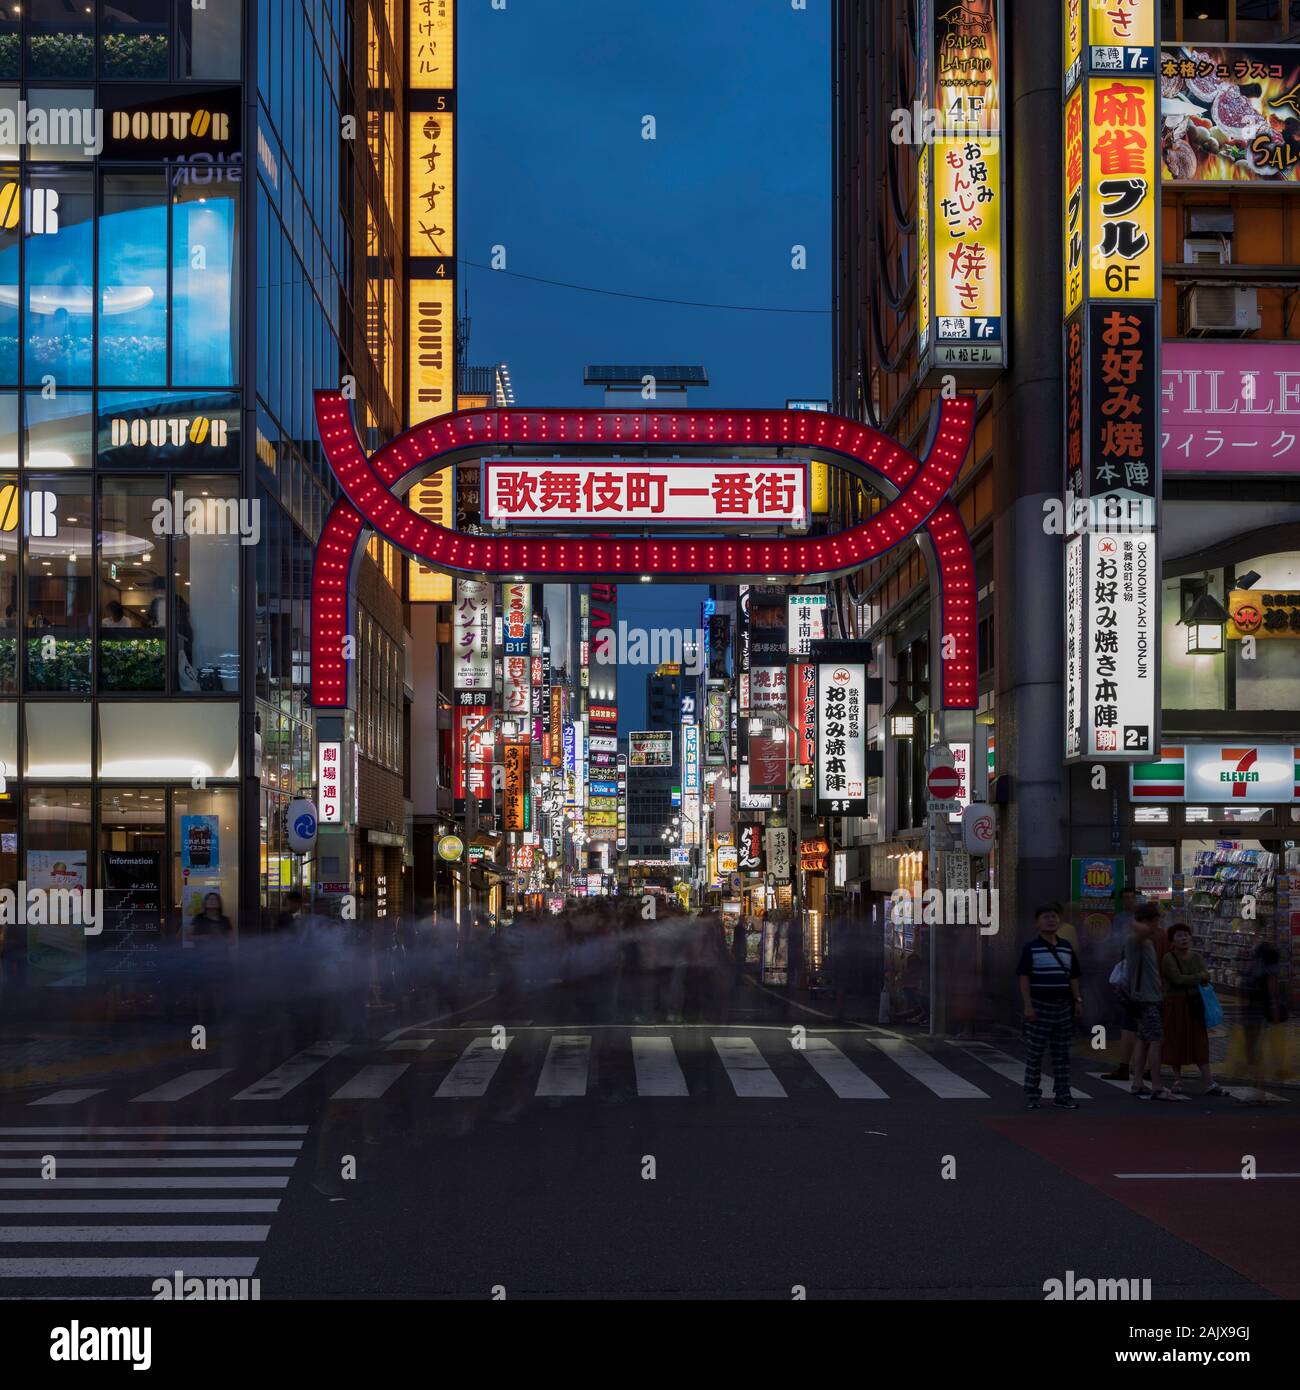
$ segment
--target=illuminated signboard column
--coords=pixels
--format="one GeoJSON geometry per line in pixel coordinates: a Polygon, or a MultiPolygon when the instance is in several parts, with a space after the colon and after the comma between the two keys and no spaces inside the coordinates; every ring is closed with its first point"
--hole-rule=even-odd
{"type": "Polygon", "coordinates": [[[1158,0],[1062,0],[1064,132],[1062,235],[1065,393],[1064,445],[1066,636],[1066,760],[1145,760],[1159,744],[1160,567],[1156,533],[1160,492],[1160,353],[1159,256],[1161,136],[1155,58],[1158,47],[1158,0]]]}
{"type": "Polygon", "coordinates": [[[923,377],[933,383],[948,375],[976,385],[1001,371],[1008,359],[1004,256],[1004,186],[1001,136],[1002,68],[1001,0],[921,0],[920,130],[912,133],[922,148],[918,159],[918,358],[923,377]]]}
{"type": "Polygon", "coordinates": [[[456,364],[455,359],[455,150],[456,0],[411,0],[409,7],[407,116],[407,240],[408,426],[455,409],[456,364]]]}

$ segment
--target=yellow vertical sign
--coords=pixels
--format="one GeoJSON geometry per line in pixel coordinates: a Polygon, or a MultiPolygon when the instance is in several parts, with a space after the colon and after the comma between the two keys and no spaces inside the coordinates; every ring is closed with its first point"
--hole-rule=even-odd
{"type": "MultiPolygon", "coordinates": [[[[406,499],[411,508],[432,523],[450,529],[454,529],[453,501],[454,469],[446,468],[432,474],[412,488],[406,499]]],[[[450,602],[453,598],[453,581],[450,575],[412,559],[409,563],[408,596],[410,602],[450,602]]]]}
{"type": "Polygon", "coordinates": [[[942,320],[948,315],[972,320],[971,338],[980,341],[980,322],[1000,315],[1002,277],[1000,140],[996,137],[965,134],[941,137],[934,146],[934,273],[936,280],[934,311],[942,332],[942,320]]]}
{"type": "Polygon", "coordinates": [[[1077,80],[1081,70],[1083,42],[1083,10],[1084,0],[1062,0],[1064,7],[1064,42],[1063,71],[1065,75],[1065,87],[1067,92],[1077,80]]]}
{"type": "Polygon", "coordinates": [[[411,256],[450,257],[455,255],[452,189],[454,185],[454,118],[450,112],[413,112],[409,119],[408,169],[409,173],[409,208],[408,249],[411,256]]]}
{"type": "Polygon", "coordinates": [[[1157,260],[1159,244],[1156,221],[1160,150],[1155,78],[1117,74],[1114,78],[1094,77],[1088,82],[1085,102],[1089,220],[1089,298],[1117,300],[1154,300],[1157,296],[1157,260]]]}
{"type": "Polygon", "coordinates": [[[1154,45],[1156,0],[1089,0],[1089,43],[1091,47],[1150,47],[1154,45]]]}
{"type": "Polygon", "coordinates": [[[409,86],[414,89],[450,90],[454,87],[455,0],[409,0],[409,86]]]}
{"type": "Polygon", "coordinates": [[[1080,304],[1083,296],[1084,240],[1083,172],[1084,168],[1083,90],[1080,85],[1070,94],[1065,107],[1064,225],[1063,255],[1064,273],[1065,317],[1069,317],[1080,304]]]}
{"type": "Polygon", "coordinates": [[[409,381],[408,412],[409,424],[413,426],[453,408],[454,390],[454,285],[451,279],[410,280],[408,295],[408,359],[409,381]]]}
{"type": "Polygon", "coordinates": [[[932,307],[930,273],[932,252],[929,227],[930,173],[930,146],[925,144],[918,161],[917,185],[918,189],[917,219],[918,237],[918,357],[924,356],[928,345],[932,307]]]}

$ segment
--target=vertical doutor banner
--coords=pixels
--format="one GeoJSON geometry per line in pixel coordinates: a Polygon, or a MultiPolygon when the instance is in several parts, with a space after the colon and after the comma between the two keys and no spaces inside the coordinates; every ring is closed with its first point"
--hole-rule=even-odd
{"type": "Polygon", "coordinates": [[[455,311],[456,158],[455,151],[456,0],[409,0],[406,107],[408,384],[407,389],[407,423],[409,427],[456,408],[455,311]]]}
{"type": "Polygon", "coordinates": [[[1160,572],[1157,538],[1160,491],[1160,223],[1161,127],[1155,56],[1159,48],[1159,0],[1062,0],[1063,206],[1062,251],[1064,406],[1062,483],[1065,503],[1066,759],[1134,761],[1158,744],[1160,704],[1158,639],[1160,572]]]}
{"type": "Polygon", "coordinates": [[[1001,137],[1002,75],[1001,0],[933,0],[920,6],[919,98],[912,133],[921,146],[918,164],[918,356],[923,377],[955,376],[960,384],[984,384],[1006,366],[1004,182],[1001,137]]]}

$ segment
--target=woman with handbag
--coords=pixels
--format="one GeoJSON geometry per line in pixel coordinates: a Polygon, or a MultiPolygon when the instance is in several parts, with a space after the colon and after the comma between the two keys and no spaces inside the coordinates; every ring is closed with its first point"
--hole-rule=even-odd
{"type": "Polygon", "coordinates": [[[1166,989],[1163,1005],[1164,1058],[1174,1072],[1173,1094],[1183,1094],[1181,1079],[1183,1067],[1190,1064],[1198,1067],[1205,1085],[1204,1095],[1220,1097],[1230,1094],[1214,1080],[1209,1060],[1208,1030],[1201,988],[1210,984],[1202,956],[1192,949],[1192,932],[1185,923],[1173,923],[1168,930],[1170,949],[1160,965],[1166,989]]]}

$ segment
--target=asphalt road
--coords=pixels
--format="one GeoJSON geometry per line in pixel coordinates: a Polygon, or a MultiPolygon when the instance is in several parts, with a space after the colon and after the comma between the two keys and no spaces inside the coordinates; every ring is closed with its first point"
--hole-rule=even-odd
{"type": "Polygon", "coordinates": [[[262,1298],[707,1297],[1040,1298],[1049,1278],[1151,1279],[1155,1298],[1196,1299],[1300,1296],[1300,1147],[1295,1103],[1256,1110],[1208,1099],[1155,1108],[1075,1064],[1080,1110],[1024,1112],[1017,1045],[961,1046],[908,1031],[838,1025],[746,986],[728,1002],[725,1022],[649,1023],[618,1017],[622,1000],[545,985],[513,999],[478,999],[446,1016],[308,1034],[284,1016],[211,1029],[204,1052],[187,1051],[188,1029],[174,1047],[139,1051],[119,1070],[9,1088],[0,1101],[0,1297],[146,1297],[158,1276],[257,1277],[262,1298]],[[1243,1179],[1243,1156],[1253,1156],[1257,1178],[1243,1179]]]}

